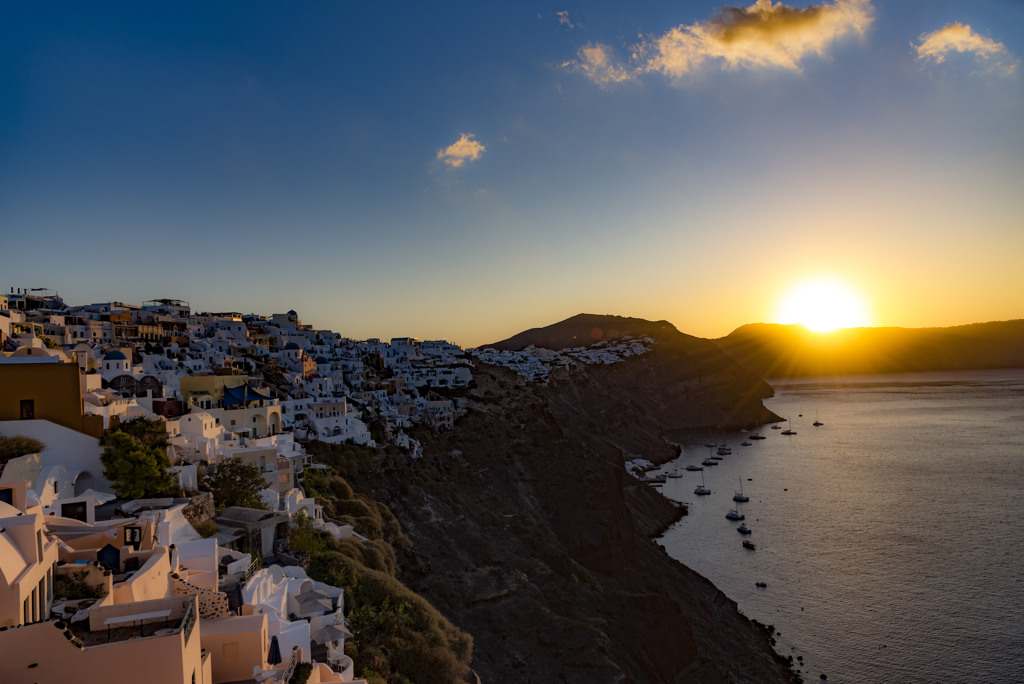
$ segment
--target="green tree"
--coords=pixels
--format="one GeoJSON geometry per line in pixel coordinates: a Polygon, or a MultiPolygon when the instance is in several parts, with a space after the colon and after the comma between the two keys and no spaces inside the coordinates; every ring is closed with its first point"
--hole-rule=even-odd
{"type": "Polygon", "coordinates": [[[164,451],[158,447],[144,445],[129,433],[117,430],[104,433],[101,443],[105,446],[101,458],[104,477],[111,482],[117,497],[134,499],[159,497],[173,495],[176,490],[175,478],[168,471],[171,465],[164,451]]]}
{"type": "Polygon", "coordinates": [[[43,443],[33,438],[21,435],[15,435],[13,436],[0,436],[0,466],[4,465],[11,459],[30,454],[41,452],[45,447],[43,443]]]}
{"type": "Polygon", "coordinates": [[[218,511],[231,506],[266,509],[260,497],[260,492],[268,486],[258,467],[250,465],[235,457],[226,460],[215,466],[210,466],[205,476],[205,485],[213,494],[218,511]]]}
{"type": "Polygon", "coordinates": [[[154,447],[164,450],[168,445],[166,427],[163,420],[150,420],[143,417],[137,417],[121,423],[115,430],[106,431],[101,439],[101,444],[105,444],[104,439],[107,435],[117,431],[129,434],[133,437],[142,445],[148,447],[154,447]]]}

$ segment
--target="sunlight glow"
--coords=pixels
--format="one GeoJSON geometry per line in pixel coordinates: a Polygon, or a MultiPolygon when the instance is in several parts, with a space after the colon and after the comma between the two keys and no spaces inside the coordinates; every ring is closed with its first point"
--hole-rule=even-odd
{"type": "Polygon", "coordinates": [[[781,324],[800,324],[812,331],[820,333],[831,332],[840,328],[870,326],[870,317],[867,304],[863,297],[845,283],[834,279],[821,278],[799,282],[790,288],[778,304],[776,319],[781,324]]]}

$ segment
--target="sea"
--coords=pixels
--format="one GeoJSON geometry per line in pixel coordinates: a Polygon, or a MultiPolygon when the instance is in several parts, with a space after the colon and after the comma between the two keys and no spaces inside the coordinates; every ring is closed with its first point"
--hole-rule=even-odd
{"type": "Polygon", "coordinates": [[[689,504],[689,513],[657,540],[669,554],[715,583],[747,617],[774,626],[777,652],[792,659],[804,681],[853,682],[1024,682],[1024,426],[1024,369],[770,380],[776,396],[764,402],[796,435],[761,424],[762,441],[751,441],[746,432],[712,433],[681,444],[682,454],[659,471],[684,473],[657,488],[668,498],[689,504]],[[699,473],[683,469],[709,456],[708,442],[725,443],[733,452],[699,473]],[[726,515],[730,508],[738,508],[753,533],[744,538],[726,515]],[[694,495],[702,476],[712,495],[694,495]],[[732,497],[740,488],[750,502],[735,504],[732,497]],[[742,548],[743,538],[755,543],[755,551],[742,548]]]}

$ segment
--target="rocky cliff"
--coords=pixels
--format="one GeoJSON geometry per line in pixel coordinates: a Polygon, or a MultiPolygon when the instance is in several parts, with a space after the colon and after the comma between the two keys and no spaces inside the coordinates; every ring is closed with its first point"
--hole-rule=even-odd
{"type": "MultiPolygon", "coordinates": [[[[392,508],[412,543],[398,550],[398,576],[474,638],[473,667],[485,682],[658,682],[791,681],[796,678],[772,650],[768,633],[739,614],[734,603],[704,579],[669,557],[650,537],[677,518],[678,512],[667,500],[626,474],[623,461],[638,455],[659,462],[674,456],[671,435],[718,425],[740,425],[773,419],[760,402],[772,390],[719,352],[713,344],[658,325],[650,352],[619,363],[568,368],[553,373],[548,383],[527,383],[511,369],[478,364],[473,387],[454,397],[467,411],[454,431],[441,434],[420,430],[415,436],[425,444],[423,458],[394,457],[378,462],[361,485],[392,508]]],[[[624,318],[590,317],[576,321],[585,330],[622,330],[624,318]]]]}

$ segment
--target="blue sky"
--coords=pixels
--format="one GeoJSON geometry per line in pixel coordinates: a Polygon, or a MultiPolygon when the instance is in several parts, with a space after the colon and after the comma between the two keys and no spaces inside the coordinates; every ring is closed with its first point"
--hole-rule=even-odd
{"type": "Polygon", "coordinates": [[[466,3],[246,2],[220,3],[7,3],[0,29],[0,191],[1,287],[50,287],[71,303],[180,297],[199,309],[268,313],[295,308],[304,321],[355,337],[412,335],[478,345],[585,311],[669,320],[686,333],[716,338],[745,323],[777,320],[777,302],[795,283],[818,276],[842,280],[869,301],[874,325],[937,326],[1023,317],[1024,255],[1024,92],[1019,61],[1024,53],[1024,6],[1017,2],[841,1],[821,3],[757,3],[730,11],[715,3],[466,3]]]}

